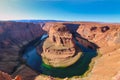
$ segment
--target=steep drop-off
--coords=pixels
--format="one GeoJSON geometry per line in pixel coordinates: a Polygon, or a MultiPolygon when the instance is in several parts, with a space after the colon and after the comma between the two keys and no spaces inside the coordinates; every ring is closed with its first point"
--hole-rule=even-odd
{"type": "Polygon", "coordinates": [[[34,78],[37,74],[37,73],[26,66],[25,65],[23,66],[20,61],[20,55],[24,54],[19,51],[24,47],[22,46],[24,46],[30,42],[31,41],[39,37],[45,33],[46,32],[42,30],[43,25],[42,23],[36,24],[30,23],[14,22],[0,22],[0,70],[14,76],[15,78],[15,76],[20,74],[22,76],[23,80],[31,80],[29,79],[33,80],[34,78]],[[17,72],[15,71],[19,68],[21,69],[17,71],[17,72]]]}
{"type": "MultiPolygon", "coordinates": [[[[82,22],[60,22],[61,26],[62,24],[66,25],[66,26],[73,35],[74,38],[82,45],[87,48],[96,49],[97,47],[98,52],[103,55],[102,56],[95,60],[93,66],[93,67],[90,72],[87,76],[83,78],[79,77],[74,77],[70,79],[82,80],[80,79],[91,80],[119,80],[120,62],[120,24],[116,24],[100,23],[82,22]]],[[[42,23],[38,24],[40,23],[35,24],[31,23],[11,22],[0,22],[0,70],[8,73],[14,77],[17,75],[21,75],[23,80],[46,80],[46,79],[51,80],[56,80],[58,79],[50,76],[44,76],[42,75],[38,76],[38,74],[33,70],[27,66],[22,64],[21,66],[21,62],[19,60],[19,51],[23,45],[25,45],[36,38],[41,36],[46,31],[49,33],[51,25],[53,26],[57,24],[53,22],[51,23],[45,23],[45,25],[44,27],[42,23]]],[[[51,38],[52,40],[54,35],[52,35],[51,38]]],[[[65,80],[70,80],[67,78],[65,78],[65,80]]],[[[58,42],[60,42],[59,39],[58,42]]],[[[47,47],[43,48],[46,49],[46,48],[47,47]]]]}

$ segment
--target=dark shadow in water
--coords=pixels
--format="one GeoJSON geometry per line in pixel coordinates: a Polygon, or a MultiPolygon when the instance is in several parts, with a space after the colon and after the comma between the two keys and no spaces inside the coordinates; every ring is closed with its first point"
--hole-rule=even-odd
{"type": "MultiPolygon", "coordinates": [[[[40,54],[39,56],[34,45],[30,45],[29,47],[25,48],[24,53],[22,57],[24,59],[25,59],[27,65],[28,65],[33,69],[40,73],[53,76],[54,77],[60,77],[62,78],[67,77],[78,76],[82,75],[89,69],[89,65],[93,57],[97,56],[97,50],[98,46],[93,43],[89,42],[88,40],[81,37],[78,33],[77,34],[75,30],[73,33],[72,33],[75,39],[75,37],[83,38],[82,39],[85,40],[86,40],[93,45],[94,45],[95,48],[94,49],[90,47],[84,47],[84,45],[80,44],[76,39],[75,41],[77,46],[80,47],[81,51],[82,49],[83,55],[75,64],[74,64],[68,67],[64,68],[55,68],[47,65],[43,63],[40,54]]],[[[43,36],[46,36],[44,35],[40,38],[39,44],[42,40],[41,38],[43,37],[44,40],[46,38],[44,37],[43,36]]],[[[77,23],[76,29],[75,29],[76,31],[78,27],[77,26],[79,26],[77,23]]],[[[70,24],[68,25],[72,25],[74,24],[70,24]]]]}
{"type": "MultiPolygon", "coordinates": [[[[27,44],[21,47],[21,50],[19,52],[19,57],[20,55],[19,59],[20,63],[18,64],[25,64],[32,69],[39,73],[40,71],[41,73],[39,66],[40,68],[40,66],[42,62],[42,60],[40,56],[37,52],[36,50],[36,46],[38,46],[42,41],[43,43],[44,39],[45,39],[49,36],[47,34],[43,34],[43,35],[31,41],[27,44]]],[[[15,67],[14,70],[14,72],[17,68],[18,66],[19,68],[19,65],[15,67]]]]}

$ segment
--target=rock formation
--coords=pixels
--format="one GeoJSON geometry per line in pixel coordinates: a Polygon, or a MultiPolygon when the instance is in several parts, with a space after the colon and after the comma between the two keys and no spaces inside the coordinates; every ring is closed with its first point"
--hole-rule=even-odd
{"type": "Polygon", "coordinates": [[[46,32],[42,30],[42,23],[40,24],[27,23],[15,22],[0,22],[0,48],[9,48],[13,46],[16,46],[21,47],[26,44],[30,41],[36,38],[41,36],[41,35],[45,33],[46,32]]]}
{"type": "MultiPolygon", "coordinates": [[[[56,28],[56,31],[53,26],[57,24],[55,23],[45,23],[45,25],[43,28],[42,24],[27,23],[17,22],[0,22],[0,70],[5,72],[6,73],[1,72],[0,73],[0,80],[5,80],[5,78],[9,80],[9,79],[13,79],[7,74],[8,73],[14,77],[20,74],[21,75],[23,80],[34,80],[34,78],[38,75],[35,71],[31,69],[26,66],[21,69],[16,69],[16,66],[18,66],[19,60],[19,51],[22,46],[25,45],[34,39],[41,36],[42,34],[46,33],[43,29],[49,32],[49,38],[46,39],[43,45],[43,52],[45,52],[41,54],[45,60],[50,62],[50,64],[57,64],[57,66],[61,66],[56,63],[60,62],[67,63],[73,61],[73,58],[78,55],[77,54],[80,50],[76,48],[74,41],[72,37],[70,37],[71,35],[68,30],[64,31],[67,32],[68,36],[61,37],[63,36],[58,34],[61,33],[65,33],[58,30],[60,28],[56,28]],[[66,42],[64,38],[65,37],[71,39],[66,42]],[[49,51],[52,51],[53,54],[46,53],[46,49],[49,53],[49,51]],[[46,43],[48,43],[53,46],[48,47],[44,45],[49,45],[46,43]],[[55,34],[50,34],[50,28],[51,30],[55,34]],[[61,46],[61,48],[58,49],[58,46],[61,46]],[[67,55],[65,52],[69,52],[68,53],[67,55]],[[56,32],[57,29],[59,33],[56,32]],[[70,43],[71,45],[69,46],[68,44],[70,43]],[[61,49],[63,48],[64,50],[62,51],[61,49]],[[69,60],[66,62],[64,61],[69,60]],[[71,54],[69,53],[70,51],[71,53],[71,54]],[[65,53],[65,56],[64,54],[62,53],[65,53]],[[49,56],[46,55],[50,54],[49,55],[49,56]],[[71,52],[70,50],[71,48],[71,52]],[[56,58],[57,56],[57,60],[56,58]]],[[[76,32],[82,37],[75,36],[79,43],[86,47],[90,47],[94,48],[94,46],[88,42],[91,42],[97,44],[99,47],[98,52],[103,55],[95,61],[95,63],[94,67],[88,76],[85,80],[111,80],[111,79],[115,80],[119,80],[119,73],[118,72],[120,69],[120,24],[97,23],[87,22],[63,22],[59,24],[62,24],[59,26],[65,26],[63,24],[77,24],[79,25],[77,30],[76,32]]],[[[75,25],[72,30],[71,28],[71,25],[68,25],[67,28],[70,28],[72,32],[76,26],[75,25]]],[[[83,80],[81,79],[77,78],[74,80],[83,80]]],[[[51,78],[52,79],[54,78],[50,77],[49,76],[48,80],[51,78]]],[[[44,76],[43,75],[39,75],[42,76],[44,79],[44,76]]],[[[42,78],[40,76],[40,78],[38,80],[42,78]]]]}
{"type": "Polygon", "coordinates": [[[0,22],[0,70],[10,73],[11,73],[14,67],[18,64],[18,60],[19,54],[18,55],[20,48],[24,45],[25,45],[36,38],[41,36],[41,35],[45,33],[45,31],[43,31],[41,27],[43,26],[39,24],[28,23],[14,22],[0,22]]]}
{"type": "MultiPolygon", "coordinates": [[[[77,32],[79,36],[75,36],[79,43],[83,45],[83,46],[88,48],[89,47],[94,48],[92,49],[97,48],[92,44],[90,42],[97,44],[96,45],[100,48],[96,50],[98,50],[98,54],[102,55],[101,57],[96,60],[95,61],[94,67],[90,73],[88,77],[85,78],[85,80],[109,80],[113,79],[114,76],[114,79],[119,80],[119,73],[116,77],[115,75],[120,69],[120,67],[117,66],[120,66],[120,57],[119,59],[120,55],[120,24],[114,24],[102,23],[86,22],[69,22],[64,24],[80,24],[80,26],[78,26],[78,28],[76,32],[77,32]]],[[[50,31],[50,27],[52,26],[47,26],[46,31],[50,31]]],[[[81,78],[77,78],[74,80],[81,80],[81,78]]],[[[44,31],[45,29],[46,25],[45,27],[44,25],[44,31]]],[[[71,27],[69,26],[68,26],[69,28],[71,27]]]]}
{"type": "Polygon", "coordinates": [[[80,49],[76,50],[77,48],[77,46],[75,46],[75,42],[74,42],[72,34],[71,34],[65,25],[57,24],[53,26],[51,26],[49,33],[49,38],[47,38],[43,44],[43,53],[41,54],[44,62],[45,63],[54,67],[64,67],[69,66],[77,61],[80,57],[81,53],[79,53],[80,49]]]}
{"type": "Polygon", "coordinates": [[[0,80],[12,80],[11,76],[6,73],[0,71],[0,80]]]}
{"type": "Polygon", "coordinates": [[[34,78],[39,74],[37,72],[33,70],[29,67],[25,65],[20,65],[14,72],[13,74],[12,72],[12,76],[16,78],[18,78],[20,77],[16,75],[20,75],[22,78],[22,80],[34,80],[34,78]]]}
{"type": "Polygon", "coordinates": [[[120,46],[120,25],[118,24],[107,24],[93,23],[82,23],[80,27],[79,27],[77,31],[80,35],[82,37],[89,41],[90,41],[96,44],[100,47],[100,52],[103,53],[109,52],[115,49],[115,48],[119,48],[120,46]]]}
{"type": "Polygon", "coordinates": [[[0,80],[22,80],[21,76],[18,75],[14,78],[16,79],[12,79],[10,75],[1,71],[0,72],[0,80]]]}
{"type": "MultiPolygon", "coordinates": [[[[18,22],[0,21],[0,70],[9,74],[12,75],[16,69],[20,64],[19,65],[20,61],[19,59],[20,57],[19,52],[23,46],[24,45],[28,44],[31,41],[39,37],[46,32],[42,30],[42,24],[40,23],[41,24],[26,23],[18,22]]],[[[26,68],[22,69],[18,72],[21,72],[23,80],[33,80],[37,73],[33,71],[30,69],[23,70],[26,68]],[[26,75],[23,75],[24,72],[26,75]],[[30,74],[26,74],[27,72],[30,74]],[[33,77],[30,77],[31,76],[33,77]]],[[[18,75],[20,73],[17,73],[14,77],[18,75]]],[[[21,52],[20,54],[22,54],[21,52]]]]}

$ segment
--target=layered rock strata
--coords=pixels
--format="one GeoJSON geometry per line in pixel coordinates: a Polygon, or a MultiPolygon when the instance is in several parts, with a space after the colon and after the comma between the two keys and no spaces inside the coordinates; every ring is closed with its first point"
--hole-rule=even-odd
{"type": "Polygon", "coordinates": [[[80,58],[81,54],[81,53],[78,52],[81,50],[77,49],[79,50],[76,50],[77,46],[75,46],[75,42],[74,42],[72,34],[71,34],[65,25],[57,24],[53,26],[51,26],[49,33],[49,38],[46,39],[43,44],[43,53],[41,54],[43,59],[44,63],[50,65],[54,67],[64,67],[72,65],[74,63],[80,58]]]}
{"type": "MultiPolygon", "coordinates": [[[[20,52],[21,48],[25,45],[44,34],[46,32],[42,30],[42,25],[43,27],[42,23],[36,24],[32,23],[16,22],[4,21],[0,21],[0,71],[2,71],[11,75],[13,75],[15,71],[18,66],[22,65],[20,61],[20,55],[24,53],[22,53],[20,52]]],[[[19,69],[21,70],[17,72],[19,73],[17,73],[12,77],[16,77],[15,76],[20,74],[22,76],[22,80],[33,80],[34,78],[34,77],[38,74],[31,69],[28,69],[24,68],[23,69],[19,69]]],[[[5,80],[7,80],[3,78],[3,79],[0,78],[0,80],[5,80]]]]}

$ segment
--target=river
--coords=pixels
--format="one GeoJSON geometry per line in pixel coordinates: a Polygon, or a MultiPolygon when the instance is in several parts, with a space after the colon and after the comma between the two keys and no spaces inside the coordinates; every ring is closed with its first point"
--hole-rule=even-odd
{"type": "MultiPolygon", "coordinates": [[[[97,55],[97,52],[96,51],[89,48],[86,48],[80,44],[76,41],[76,45],[80,47],[81,48],[84,55],[80,58],[77,62],[70,66],[65,68],[55,68],[50,66],[43,63],[41,57],[37,52],[36,47],[33,45],[30,46],[26,48],[24,53],[22,57],[26,62],[27,66],[28,65],[33,69],[40,73],[53,76],[55,77],[59,77],[63,78],[66,77],[79,76],[84,74],[89,68],[89,63],[90,63],[92,58],[97,55]]],[[[39,40],[42,42],[44,40],[49,36],[47,35],[43,35],[39,40]]]]}

